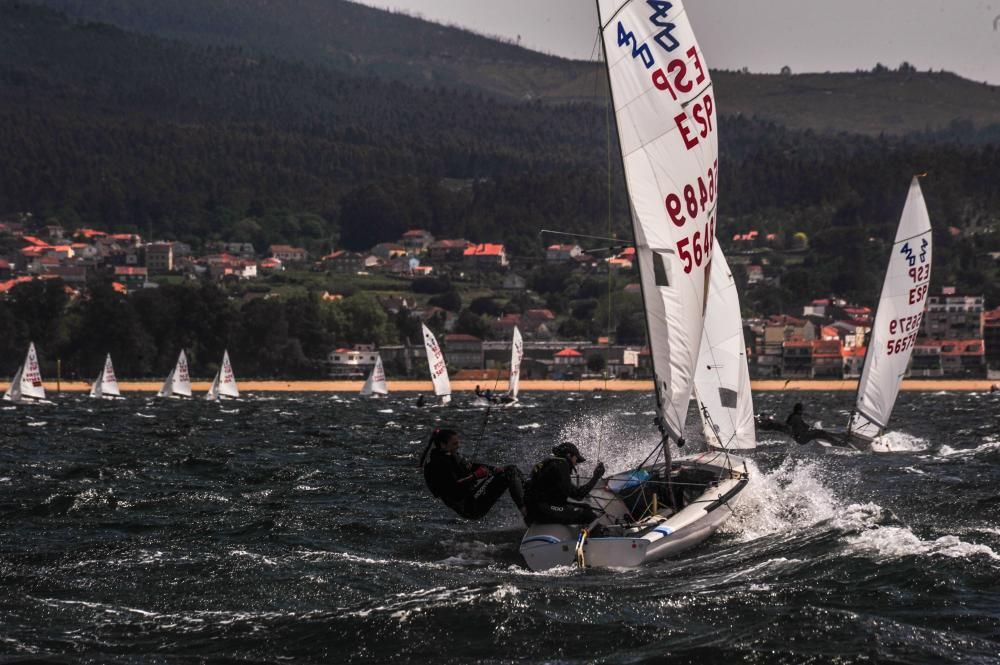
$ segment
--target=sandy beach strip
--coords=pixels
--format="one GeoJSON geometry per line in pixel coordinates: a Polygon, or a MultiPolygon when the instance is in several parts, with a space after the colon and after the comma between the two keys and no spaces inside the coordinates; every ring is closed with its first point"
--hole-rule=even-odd
{"type": "MultiPolygon", "coordinates": [[[[578,381],[525,380],[520,383],[520,391],[576,391],[580,392],[609,391],[652,391],[652,382],[647,380],[615,380],[587,379],[578,381]]],[[[240,392],[331,392],[358,393],[364,381],[302,381],[248,380],[239,382],[240,392]]],[[[857,380],[796,380],[774,379],[752,381],[752,390],[762,392],[789,391],[856,391],[857,380]]],[[[989,380],[914,379],[902,381],[902,391],[946,392],[988,392],[993,382],[989,380]]],[[[388,381],[389,392],[433,393],[432,384],[428,381],[388,381]]],[[[472,392],[476,386],[496,392],[507,391],[506,380],[495,385],[484,381],[452,381],[453,393],[472,392]]],[[[159,381],[123,381],[118,383],[123,393],[155,393],[162,387],[159,381]]],[[[44,388],[49,392],[86,392],[90,390],[90,383],[63,381],[57,387],[56,382],[47,381],[44,388]]],[[[212,382],[206,380],[192,382],[193,394],[206,393],[212,382]]]]}

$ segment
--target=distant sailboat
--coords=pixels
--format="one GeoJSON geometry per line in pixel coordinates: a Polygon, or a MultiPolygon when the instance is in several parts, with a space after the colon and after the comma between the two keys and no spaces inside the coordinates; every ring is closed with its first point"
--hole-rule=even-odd
{"type": "Polygon", "coordinates": [[[376,358],[376,362],[367,379],[360,393],[363,396],[384,396],[388,395],[388,391],[383,364],[379,354],[376,358]]]}
{"type": "Polygon", "coordinates": [[[751,388],[739,299],[732,273],[718,244],[714,244],[708,303],[706,308],[705,323],[695,378],[695,388],[707,444],[715,449],[744,450],[756,448],[756,436],[751,388]]]}
{"type": "Polygon", "coordinates": [[[508,393],[500,399],[503,404],[510,405],[517,403],[518,399],[520,371],[520,366],[523,359],[524,352],[522,336],[517,326],[514,326],[512,340],[511,357],[509,374],[508,393]]]}
{"type": "Polygon", "coordinates": [[[92,385],[90,392],[90,397],[97,398],[112,399],[121,398],[120,390],[113,367],[110,352],[106,357],[106,361],[102,370],[92,385]]]}
{"type": "Polygon", "coordinates": [[[40,373],[39,365],[36,350],[32,341],[29,346],[24,363],[18,369],[10,385],[3,395],[3,400],[16,403],[47,402],[45,391],[40,373]]]}
{"type": "Polygon", "coordinates": [[[930,221],[918,179],[914,177],[911,182],[895,238],[868,345],[854,410],[850,418],[847,433],[849,443],[860,448],[870,448],[885,431],[914,347],[924,311],[929,288],[932,258],[932,235],[930,221]]]}
{"type": "Polygon", "coordinates": [[[235,399],[239,398],[239,392],[228,354],[228,350],[225,350],[220,368],[217,372],[205,399],[211,401],[217,401],[223,399],[235,399]]]}
{"type": "Polygon", "coordinates": [[[440,399],[441,405],[448,405],[451,400],[451,389],[445,360],[443,354],[433,333],[427,326],[422,324],[422,330],[430,374],[435,393],[440,399]]]}
{"type": "Polygon", "coordinates": [[[192,394],[191,384],[186,356],[183,350],[179,354],[177,362],[175,366],[168,375],[159,392],[157,397],[170,398],[178,398],[185,397],[190,398],[192,394]]]}

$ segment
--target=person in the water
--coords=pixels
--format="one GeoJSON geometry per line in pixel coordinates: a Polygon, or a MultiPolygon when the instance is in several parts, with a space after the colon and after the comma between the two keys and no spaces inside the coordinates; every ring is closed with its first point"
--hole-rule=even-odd
{"type": "Polygon", "coordinates": [[[479,462],[468,462],[458,452],[460,437],[456,431],[449,429],[435,429],[420,461],[426,484],[431,493],[462,517],[469,519],[479,519],[485,516],[504,493],[509,491],[511,497],[521,514],[525,515],[523,482],[520,470],[515,466],[494,466],[479,462]]]}
{"type": "Polygon", "coordinates": [[[598,463],[589,482],[577,486],[572,479],[572,474],[578,464],[587,460],[573,443],[561,443],[552,449],[553,456],[535,465],[528,487],[526,496],[527,516],[528,523],[587,524],[593,522],[597,516],[593,509],[588,505],[570,500],[583,500],[595,486],[605,471],[603,463],[598,463]]]}

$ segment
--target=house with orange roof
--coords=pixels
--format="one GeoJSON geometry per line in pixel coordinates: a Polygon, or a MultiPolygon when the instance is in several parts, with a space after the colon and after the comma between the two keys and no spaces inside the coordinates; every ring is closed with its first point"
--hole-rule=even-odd
{"type": "Polygon", "coordinates": [[[465,249],[463,254],[465,263],[471,267],[482,269],[501,269],[506,268],[509,264],[504,244],[484,243],[483,244],[473,245],[465,249]]]}
{"type": "Polygon", "coordinates": [[[468,241],[463,239],[443,239],[432,242],[427,248],[428,256],[431,261],[446,262],[456,262],[464,260],[464,251],[473,244],[468,241]]]}
{"type": "Polygon", "coordinates": [[[435,240],[434,236],[428,231],[421,229],[412,229],[405,232],[400,239],[398,244],[404,247],[410,253],[424,253],[435,240]]]}

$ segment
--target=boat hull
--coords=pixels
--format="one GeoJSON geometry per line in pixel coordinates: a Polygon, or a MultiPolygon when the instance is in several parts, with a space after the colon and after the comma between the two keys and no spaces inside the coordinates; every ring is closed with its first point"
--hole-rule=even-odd
{"type": "Polygon", "coordinates": [[[732,516],[734,507],[749,479],[742,459],[722,453],[711,452],[700,455],[674,460],[672,467],[674,475],[690,471],[718,473],[718,481],[709,484],[678,511],[665,507],[626,528],[618,527],[629,510],[620,494],[611,489],[626,483],[635,470],[614,475],[588,496],[587,501],[596,508],[604,509],[604,513],[595,525],[597,536],[581,535],[580,527],[557,524],[538,524],[530,526],[522,539],[520,551],[528,567],[536,571],[562,566],[579,565],[590,567],[632,568],[681,553],[705,541],[732,516]]]}

